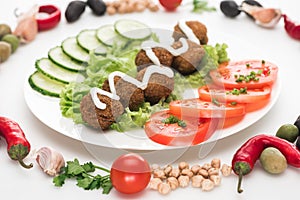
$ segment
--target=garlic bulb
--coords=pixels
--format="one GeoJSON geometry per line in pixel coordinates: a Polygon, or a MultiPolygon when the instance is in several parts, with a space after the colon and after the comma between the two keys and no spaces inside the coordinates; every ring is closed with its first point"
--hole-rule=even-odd
{"type": "Polygon", "coordinates": [[[61,168],[65,166],[65,162],[63,157],[60,153],[49,147],[41,147],[36,153],[36,160],[39,165],[45,173],[51,176],[56,176],[60,172],[61,168]]]}

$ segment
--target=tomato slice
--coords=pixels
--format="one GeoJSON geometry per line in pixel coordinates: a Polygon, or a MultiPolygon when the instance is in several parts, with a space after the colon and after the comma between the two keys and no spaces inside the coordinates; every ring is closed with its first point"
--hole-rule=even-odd
{"type": "Polygon", "coordinates": [[[171,102],[169,106],[170,108],[170,113],[171,113],[177,116],[187,116],[197,118],[221,118],[236,117],[241,116],[245,114],[245,106],[244,104],[234,103],[236,104],[218,102],[212,103],[214,102],[200,100],[199,98],[193,98],[195,99],[190,99],[178,100],[171,102]]]}
{"type": "Polygon", "coordinates": [[[212,79],[215,84],[227,88],[240,88],[247,87],[248,89],[257,88],[261,88],[265,86],[271,86],[276,80],[278,71],[278,67],[274,64],[269,62],[258,60],[244,60],[246,61],[233,62],[229,62],[226,67],[221,67],[215,70],[210,71],[210,75],[212,79]]]}
{"type": "Polygon", "coordinates": [[[266,100],[270,99],[271,93],[271,87],[267,86],[265,86],[261,88],[252,89],[248,89],[242,88],[246,92],[240,92],[240,89],[235,89],[237,88],[231,89],[221,89],[217,87],[212,86],[203,86],[198,89],[199,98],[202,100],[207,101],[212,101],[212,99],[216,99],[221,102],[227,102],[248,103],[255,103],[266,100]]]}
{"type": "Polygon", "coordinates": [[[148,137],[153,141],[160,144],[172,146],[182,146],[195,145],[200,143],[209,139],[216,129],[217,129],[219,120],[217,119],[203,118],[187,118],[183,119],[179,117],[181,119],[186,123],[186,126],[184,127],[179,126],[177,123],[171,124],[166,124],[162,121],[171,115],[170,110],[164,110],[153,114],[150,119],[145,125],[145,131],[148,137]]]}

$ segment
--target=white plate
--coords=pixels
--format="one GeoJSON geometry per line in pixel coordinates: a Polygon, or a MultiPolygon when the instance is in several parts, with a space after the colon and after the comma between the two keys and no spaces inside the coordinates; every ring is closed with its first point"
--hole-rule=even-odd
{"type": "MultiPolygon", "coordinates": [[[[44,96],[31,89],[30,85],[26,81],[24,89],[25,100],[29,108],[36,117],[47,126],[62,134],[71,138],[79,140],[86,143],[106,147],[140,150],[156,150],[177,148],[179,147],[172,147],[161,145],[151,141],[146,135],[143,129],[138,129],[127,132],[121,133],[114,131],[109,131],[106,133],[98,133],[100,132],[82,125],[75,125],[71,119],[62,117],[59,106],[59,99],[44,96]]],[[[264,116],[272,107],[278,98],[281,86],[279,78],[273,87],[270,103],[262,109],[249,113],[237,124],[228,128],[216,131],[212,137],[204,143],[215,141],[234,134],[246,128],[254,123],[264,116]]]]}
{"type": "MultiPolygon", "coordinates": [[[[24,93],[26,102],[29,108],[38,119],[45,124],[56,131],[64,135],[81,141],[87,143],[99,146],[124,149],[145,150],[173,149],[179,147],[171,147],[158,144],[148,139],[143,129],[134,130],[129,132],[121,133],[114,131],[110,131],[104,134],[82,125],[75,125],[71,119],[65,118],[61,115],[59,104],[59,99],[44,96],[31,89],[26,78],[24,86],[24,93]]],[[[232,35],[230,34],[220,33],[218,34],[211,34],[209,44],[224,43],[229,44],[228,53],[231,60],[252,59],[258,59],[265,58],[267,52],[261,51],[245,41],[243,41],[238,37],[232,35]]],[[[216,131],[212,137],[204,143],[215,141],[234,134],[250,126],[261,118],[270,110],[277,100],[280,92],[280,80],[278,79],[273,87],[271,100],[268,105],[258,111],[249,113],[237,124],[229,128],[216,131]]],[[[168,31],[159,29],[155,31],[163,31],[163,34],[158,35],[166,36],[171,33],[168,31]]],[[[209,29],[212,33],[219,33],[212,25],[209,29]]],[[[169,35],[168,37],[161,40],[168,42],[169,35]]],[[[271,62],[271,60],[266,60],[271,62]]]]}

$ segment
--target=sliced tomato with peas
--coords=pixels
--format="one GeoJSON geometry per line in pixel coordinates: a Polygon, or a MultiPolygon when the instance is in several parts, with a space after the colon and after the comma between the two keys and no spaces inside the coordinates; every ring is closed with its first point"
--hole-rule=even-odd
{"type": "Polygon", "coordinates": [[[211,86],[205,86],[198,88],[199,99],[206,101],[212,101],[212,99],[215,99],[221,102],[227,102],[248,103],[256,103],[262,101],[264,101],[270,99],[271,93],[272,90],[270,86],[265,86],[261,88],[250,89],[246,88],[221,89],[217,87],[211,86]]]}
{"type": "Polygon", "coordinates": [[[210,71],[210,75],[213,82],[217,85],[227,88],[246,88],[250,89],[255,88],[260,88],[273,85],[277,78],[278,68],[275,64],[261,60],[244,60],[246,61],[229,62],[227,66],[221,67],[215,70],[210,71]]]}
{"type": "Polygon", "coordinates": [[[172,115],[169,110],[160,111],[155,113],[151,116],[149,121],[145,125],[145,131],[148,137],[153,141],[160,144],[172,146],[180,146],[195,145],[207,140],[214,132],[217,129],[219,121],[218,119],[204,118],[187,118],[183,119],[179,116],[172,115]],[[170,117],[174,118],[178,117],[183,124],[177,123],[166,123],[166,119],[170,118],[170,117]]]}
{"type": "Polygon", "coordinates": [[[235,102],[233,103],[220,102],[215,99],[211,101],[205,101],[201,100],[198,98],[194,98],[192,99],[177,100],[172,102],[171,102],[169,106],[170,110],[170,113],[175,115],[178,116],[187,116],[197,118],[226,118],[242,116],[246,113],[245,106],[244,104],[240,104],[235,102]]]}

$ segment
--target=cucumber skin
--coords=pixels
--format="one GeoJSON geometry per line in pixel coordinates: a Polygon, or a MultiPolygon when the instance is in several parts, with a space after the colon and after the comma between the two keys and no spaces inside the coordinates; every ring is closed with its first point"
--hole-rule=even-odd
{"type": "MultiPolygon", "coordinates": [[[[58,62],[55,61],[50,54],[49,52],[48,54],[48,58],[54,63],[58,65],[67,70],[75,72],[85,72],[85,69],[80,70],[69,68],[63,65],[58,62]]],[[[83,65],[83,64],[75,60],[70,57],[70,58],[73,62],[83,65]]],[[[59,48],[57,47],[61,48],[61,46],[57,46],[52,48],[48,51],[50,52],[56,48],[59,48]]],[[[69,57],[70,56],[66,55],[67,56],[69,57]]]]}
{"type": "Polygon", "coordinates": [[[70,83],[69,82],[62,80],[59,79],[46,73],[38,66],[38,62],[44,58],[37,60],[36,59],[35,65],[36,69],[41,73],[49,78],[53,80],[55,80],[62,83],[66,84],[70,83]]]}
{"type": "Polygon", "coordinates": [[[33,77],[37,72],[37,71],[35,72],[29,76],[28,81],[28,82],[32,89],[42,94],[47,96],[60,98],[60,94],[52,92],[47,91],[42,89],[37,86],[36,85],[32,79],[32,75],[33,77]]]}

